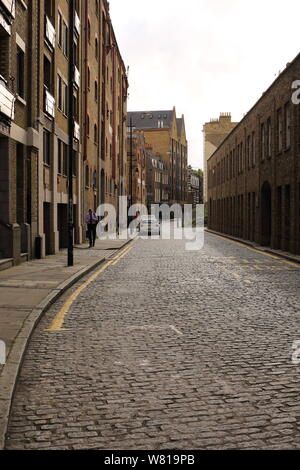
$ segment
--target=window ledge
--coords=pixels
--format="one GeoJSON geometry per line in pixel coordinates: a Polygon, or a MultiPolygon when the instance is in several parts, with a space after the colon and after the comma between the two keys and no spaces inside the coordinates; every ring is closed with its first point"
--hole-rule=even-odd
{"type": "Polygon", "coordinates": [[[18,95],[16,95],[16,98],[18,102],[24,106],[27,106],[27,103],[25,99],[18,95]]]}

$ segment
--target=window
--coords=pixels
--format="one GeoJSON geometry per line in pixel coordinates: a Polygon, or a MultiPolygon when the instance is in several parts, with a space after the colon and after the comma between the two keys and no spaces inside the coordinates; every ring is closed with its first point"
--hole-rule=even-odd
{"type": "Polygon", "coordinates": [[[73,151],[73,176],[76,177],[77,175],[77,152],[73,151]]]}
{"type": "Polygon", "coordinates": [[[51,63],[49,59],[45,56],[44,57],[44,84],[48,91],[51,92],[52,92],[52,88],[51,71],[51,63]]]}
{"type": "Polygon", "coordinates": [[[61,109],[64,115],[67,116],[68,114],[68,85],[64,82],[62,80],[62,109],[61,109]]]}
{"type": "Polygon", "coordinates": [[[94,126],[94,143],[97,144],[98,144],[98,128],[96,123],[94,126]]]}
{"type": "Polygon", "coordinates": [[[287,149],[290,147],[291,143],[291,119],[290,104],[288,103],[286,103],[284,108],[285,120],[285,149],[287,149]]]}
{"type": "Polygon", "coordinates": [[[233,151],[233,165],[232,174],[234,178],[236,175],[236,153],[234,149],[233,151]]]}
{"type": "Polygon", "coordinates": [[[68,176],[68,146],[64,142],[59,139],[58,140],[58,173],[63,176],[66,177],[68,176]]]}
{"type": "Polygon", "coordinates": [[[244,150],[243,141],[240,145],[240,163],[241,161],[240,165],[241,171],[243,174],[244,168],[244,150]]]}
{"type": "Polygon", "coordinates": [[[62,79],[58,73],[57,78],[57,105],[59,110],[62,110],[62,79]]]}
{"type": "Polygon", "coordinates": [[[85,168],[85,185],[88,189],[89,185],[89,168],[87,165],[85,168]]]}
{"type": "Polygon", "coordinates": [[[247,147],[246,152],[247,166],[249,170],[251,167],[251,136],[248,136],[247,139],[247,147]]]}
{"type": "Polygon", "coordinates": [[[88,66],[87,76],[87,80],[88,90],[90,90],[90,82],[91,76],[90,69],[88,66]]]}
{"type": "Polygon", "coordinates": [[[98,61],[99,53],[98,38],[95,38],[95,56],[98,61]]]}
{"type": "Polygon", "coordinates": [[[267,157],[270,158],[272,157],[272,133],[271,118],[269,118],[267,122],[267,157]]]}
{"type": "Polygon", "coordinates": [[[88,20],[88,24],[87,31],[88,41],[90,44],[91,40],[91,26],[89,18],[88,20]]]}
{"type": "Polygon", "coordinates": [[[98,83],[99,82],[95,81],[94,92],[95,90],[95,96],[94,96],[96,103],[98,100],[98,83]]]}
{"type": "Polygon", "coordinates": [[[57,140],[58,146],[58,174],[62,175],[62,170],[63,166],[62,161],[62,143],[59,139],[57,140]]]}
{"type": "Polygon", "coordinates": [[[282,111],[280,108],[277,112],[277,150],[279,153],[282,152],[283,146],[283,124],[282,111]]]}
{"type": "Polygon", "coordinates": [[[265,143],[266,145],[265,136],[265,125],[263,122],[261,125],[261,160],[263,161],[265,158],[265,143]]]}
{"type": "Polygon", "coordinates": [[[67,24],[63,21],[62,32],[62,49],[65,56],[68,57],[68,28],[67,24]]]}
{"type": "Polygon", "coordinates": [[[252,135],[252,150],[251,148],[252,154],[252,166],[255,167],[256,163],[256,145],[255,132],[253,132],[252,135]]]}
{"type": "Polygon", "coordinates": [[[58,44],[60,48],[62,48],[63,40],[63,21],[62,16],[60,12],[58,12],[58,44]]]}
{"type": "Polygon", "coordinates": [[[24,52],[18,46],[17,49],[17,93],[21,98],[25,98],[25,88],[24,83],[25,85],[24,67],[25,59],[24,61],[25,56],[24,52]]]}
{"type": "Polygon", "coordinates": [[[51,144],[50,137],[51,139],[50,133],[46,130],[44,130],[43,135],[43,156],[44,164],[48,166],[50,166],[51,160],[51,147],[50,142],[51,144]]]}
{"type": "Polygon", "coordinates": [[[64,143],[62,143],[62,150],[63,168],[63,174],[66,178],[68,175],[68,146],[64,143]]]}

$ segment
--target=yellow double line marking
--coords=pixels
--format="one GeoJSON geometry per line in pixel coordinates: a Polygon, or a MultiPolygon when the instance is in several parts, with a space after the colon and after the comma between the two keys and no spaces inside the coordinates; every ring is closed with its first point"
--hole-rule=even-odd
{"type": "Polygon", "coordinates": [[[54,319],[52,323],[49,328],[45,330],[49,332],[68,331],[63,326],[65,318],[74,302],[79,296],[92,282],[96,280],[99,275],[100,275],[111,266],[114,266],[132,250],[133,246],[130,246],[117,255],[116,257],[109,261],[97,271],[86,281],[78,288],[75,291],[66,301],[63,306],[54,319]]]}

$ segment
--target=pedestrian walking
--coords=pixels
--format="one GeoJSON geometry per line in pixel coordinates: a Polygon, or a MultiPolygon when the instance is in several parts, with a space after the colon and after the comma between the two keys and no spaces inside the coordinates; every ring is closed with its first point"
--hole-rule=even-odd
{"type": "Polygon", "coordinates": [[[90,243],[90,248],[94,247],[95,246],[96,236],[96,231],[99,220],[98,217],[95,212],[94,212],[90,209],[87,215],[86,216],[87,231],[88,238],[90,243]]]}

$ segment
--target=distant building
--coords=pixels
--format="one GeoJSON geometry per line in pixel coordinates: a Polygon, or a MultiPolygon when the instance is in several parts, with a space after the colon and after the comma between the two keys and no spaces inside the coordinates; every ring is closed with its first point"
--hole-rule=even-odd
{"type": "Polygon", "coordinates": [[[194,206],[201,203],[202,199],[202,190],[200,178],[192,168],[190,165],[188,168],[188,203],[193,205],[194,206]]]}
{"type": "Polygon", "coordinates": [[[127,181],[129,199],[130,205],[139,204],[146,205],[147,192],[146,191],[146,146],[144,133],[139,130],[134,130],[131,137],[130,129],[128,129],[127,140],[127,156],[128,178],[128,183],[127,181]]]}
{"type": "Polygon", "coordinates": [[[209,122],[204,124],[203,128],[204,146],[204,183],[203,181],[204,189],[204,201],[206,204],[208,198],[207,173],[207,163],[209,159],[223,141],[227,136],[235,127],[237,123],[231,121],[231,113],[221,113],[219,118],[213,119],[209,122]]]}
{"type": "Polygon", "coordinates": [[[161,111],[150,111],[128,112],[128,125],[130,125],[130,118],[135,129],[143,130],[146,142],[152,146],[154,153],[158,153],[169,169],[169,183],[170,187],[169,198],[169,204],[178,203],[182,205],[186,203],[187,199],[187,173],[188,151],[188,145],[185,128],[184,116],[178,119],[176,116],[176,111],[174,106],[173,110],[161,111]]]}
{"type": "Polygon", "coordinates": [[[274,81],[243,119],[225,139],[208,161],[208,188],[209,228],[237,237],[252,241],[264,246],[300,254],[300,106],[297,100],[292,100],[292,93],[299,95],[299,90],[295,91],[295,81],[300,75],[300,53],[274,81]]]}
{"type": "Polygon", "coordinates": [[[149,212],[151,209],[151,204],[168,204],[169,200],[169,171],[168,166],[165,161],[164,162],[159,154],[153,154],[152,147],[148,146],[146,154],[146,163],[147,179],[146,183],[147,189],[147,205],[149,212]]]}

